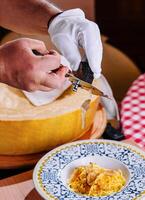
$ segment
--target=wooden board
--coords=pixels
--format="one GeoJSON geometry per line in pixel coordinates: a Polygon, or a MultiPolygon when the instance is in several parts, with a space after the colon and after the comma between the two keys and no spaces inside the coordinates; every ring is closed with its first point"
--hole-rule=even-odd
{"type": "MultiPolygon", "coordinates": [[[[35,165],[37,162],[46,152],[41,153],[35,154],[34,154],[18,156],[12,156],[0,155],[0,169],[10,169],[19,168],[21,167],[35,165]]],[[[79,139],[93,139],[101,137],[101,136],[103,133],[106,126],[107,121],[106,117],[106,113],[103,107],[101,106],[100,105],[97,111],[96,110],[96,115],[94,121],[94,123],[90,130],[82,137],[79,139]]]]}

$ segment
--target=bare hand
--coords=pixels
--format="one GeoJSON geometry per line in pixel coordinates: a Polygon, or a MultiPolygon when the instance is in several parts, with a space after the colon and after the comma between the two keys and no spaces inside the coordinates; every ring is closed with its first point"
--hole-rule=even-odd
{"type": "Polygon", "coordinates": [[[34,91],[38,90],[47,91],[53,88],[60,88],[66,79],[65,76],[68,70],[66,67],[60,67],[60,56],[57,52],[52,50],[48,51],[45,46],[44,43],[38,40],[34,40],[25,38],[21,39],[15,40],[4,45],[0,47],[0,81],[14,87],[28,91],[34,91]],[[31,50],[36,50],[44,56],[39,55],[35,55],[31,50]],[[52,71],[55,70],[55,72],[52,71]]]}

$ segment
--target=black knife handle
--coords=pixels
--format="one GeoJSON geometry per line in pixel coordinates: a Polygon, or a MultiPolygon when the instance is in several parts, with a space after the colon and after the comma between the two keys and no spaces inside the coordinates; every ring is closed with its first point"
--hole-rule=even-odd
{"type": "Polygon", "coordinates": [[[86,61],[82,61],[79,66],[79,69],[76,71],[72,73],[78,78],[82,80],[91,84],[92,84],[94,78],[93,73],[91,69],[87,60],[86,61]]]}
{"type": "Polygon", "coordinates": [[[83,74],[82,72],[83,76],[83,79],[81,80],[85,80],[84,81],[89,83],[92,84],[94,77],[93,73],[89,65],[88,61],[84,62],[82,62],[82,70],[83,74]]]}

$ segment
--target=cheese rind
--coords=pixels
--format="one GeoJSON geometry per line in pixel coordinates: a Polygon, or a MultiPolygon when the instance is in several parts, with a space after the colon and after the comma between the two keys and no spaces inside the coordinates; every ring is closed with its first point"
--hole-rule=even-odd
{"type": "Polygon", "coordinates": [[[0,88],[1,92],[0,101],[0,154],[11,155],[22,155],[26,154],[35,153],[48,150],[54,148],[54,147],[67,142],[72,141],[82,136],[85,132],[89,130],[93,122],[94,117],[99,103],[99,96],[91,96],[91,102],[89,108],[86,112],[85,117],[85,127],[82,127],[82,111],[81,106],[83,102],[90,98],[90,93],[80,88],[77,93],[72,92],[71,87],[60,97],[54,102],[44,106],[36,107],[31,104],[25,97],[21,91],[3,84],[0,84],[0,88]]]}

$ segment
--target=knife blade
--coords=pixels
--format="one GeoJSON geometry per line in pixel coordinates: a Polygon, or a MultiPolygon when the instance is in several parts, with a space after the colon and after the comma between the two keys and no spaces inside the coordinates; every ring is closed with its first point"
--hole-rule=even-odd
{"type": "Polygon", "coordinates": [[[92,94],[101,96],[106,98],[111,99],[108,95],[105,94],[100,90],[91,84],[84,81],[80,79],[71,73],[67,73],[66,76],[67,77],[69,78],[69,81],[71,81],[73,85],[74,88],[72,89],[75,91],[77,91],[77,88],[80,87],[86,90],[91,91],[92,94]]]}
{"type": "Polygon", "coordinates": [[[105,94],[100,90],[92,85],[92,83],[94,79],[94,74],[91,69],[88,62],[87,57],[84,55],[77,71],[73,71],[72,73],[68,74],[70,80],[73,84],[73,90],[76,91],[79,86],[87,90],[89,90],[93,93],[92,94],[101,96],[106,98],[111,99],[108,95],[105,94]]]}

